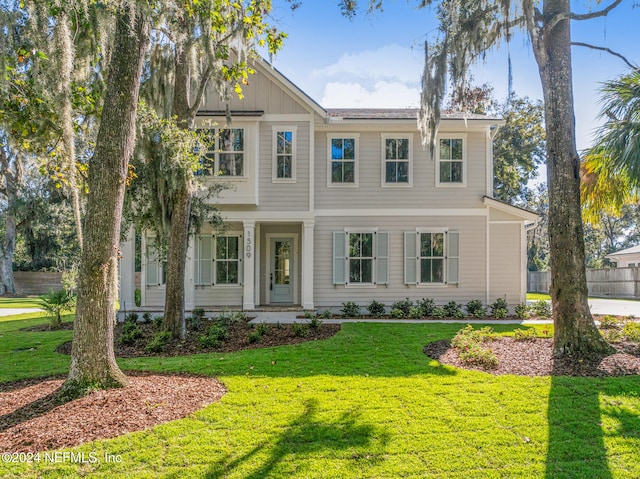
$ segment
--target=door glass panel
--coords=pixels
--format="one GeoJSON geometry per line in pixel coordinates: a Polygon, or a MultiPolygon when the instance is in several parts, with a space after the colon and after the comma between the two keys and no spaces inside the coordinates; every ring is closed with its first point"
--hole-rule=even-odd
{"type": "Polygon", "coordinates": [[[280,285],[286,285],[290,284],[290,255],[291,245],[290,241],[280,241],[276,240],[275,243],[275,284],[280,285]]]}

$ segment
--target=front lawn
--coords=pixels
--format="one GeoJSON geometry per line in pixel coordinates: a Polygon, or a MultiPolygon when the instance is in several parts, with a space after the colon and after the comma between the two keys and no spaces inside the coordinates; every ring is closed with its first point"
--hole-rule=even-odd
{"type": "MultiPolygon", "coordinates": [[[[496,376],[441,365],[421,353],[425,343],[453,337],[460,324],[395,324],[351,323],[329,340],[281,347],[222,354],[127,359],[119,362],[124,369],[187,372],[218,376],[229,392],[219,401],[186,418],[140,432],[75,448],[73,452],[97,453],[101,464],[73,464],[68,459],[56,463],[18,464],[0,463],[0,477],[89,477],[312,478],[382,477],[449,478],[640,478],[640,377],[602,378],[496,376]],[[105,453],[121,462],[104,462],[105,453]]],[[[71,338],[71,331],[32,333],[18,329],[47,319],[9,319],[0,322],[0,381],[61,372],[68,368],[68,358],[54,352],[56,345],[71,338]]],[[[509,332],[520,325],[492,325],[497,332],[509,332]]]]}
{"type": "Polygon", "coordinates": [[[20,308],[34,308],[41,309],[41,301],[39,297],[0,297],[0,308],[6,309],[7,308],[15,309],[20,308]]]}

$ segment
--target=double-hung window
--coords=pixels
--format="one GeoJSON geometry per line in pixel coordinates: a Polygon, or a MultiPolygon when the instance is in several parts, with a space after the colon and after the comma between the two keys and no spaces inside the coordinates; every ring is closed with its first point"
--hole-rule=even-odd
{"type": "Polygon", "coordinates": [[[339,185],[350,185],[354,186],[358,184],[357,177],[357,158],[358,154],[357,135],[350,134],[342,136],[331,136],[328,138],[329,142],[329,184],[334,186],[339,185]]]}
{"type": "Polygon", "coordinates": [[[430,285],[459,284],[459,267],[460,259],[459,232],[448,230],[418,230],[405,232],[405,284],[430,285]]]}
{"type": "Polygon", "coordinates": [[[383,185],[411,185],[411,135],[405,136],[398,136],[382,135],[383,149],[383,185]]]}
{"type": "Polygon", "coordinates": [[[245,161],[245,132],[243,128],[229,128],[231,129],[208,130],[208,141],[207,150],[204,154],[201,160],[201,168],[198,174],[207,175],[214,175],[234,177],[244,175],[245,161]]]}
{"type": "Polygon", "coordinates": [[[347,231],[334,232],[333,236],[334,250],[334,268],[333,272],[334,284],[367,285],[388,284],[388,269],[389,233],[369,230],[353,230],[347,231]]]}
{"type": "Polygon", "coordinates": [[[419,233],[419,245],[420,247],[418,259],[419,263],[419,283],[444,283],[444,266],[445,258],[444,233],[440,232],[438,233],[419,233]]]}
{"type": "Polygon", "coordinates": [[[240,255],[241,239],[240,235],[213,236],[209,235],[201,235],[198,239],[196,257],[196,274],[197,284],[201,286],[210,285],[239,285],[241,272],[241,259],[240,255]]]}
{"type": "Polygon", "coordinates": [[[437,184],[443,186],[464,186],[466,182],[465,160],[466,156],[466,144],[464,137],[457,136],[455,137],[440,137],[436,148],[437,162],[437,184]]]}
{"type": "Polygon", "coordinates": [[[146,240],[146,266],[145,270],[146,276],[146,286],[162,286],[166,284],[166,261],[161,259],[158,248],[156,244],[155,238],[149,236],[146,240]]]}
{"type": "Polygon", "coordinates": [[[295,141],[296,131],[296,127],[282,127],[278,126],[273,128],[273,182],[294,182],[296,178],[296,145],[295,141]]]}

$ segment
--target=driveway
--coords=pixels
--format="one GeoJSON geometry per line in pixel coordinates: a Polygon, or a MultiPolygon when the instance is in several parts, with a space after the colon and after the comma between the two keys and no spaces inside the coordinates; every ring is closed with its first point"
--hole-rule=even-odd
{"type": "Polygon", "coordinates": [[[588,302],[593,314],[604,314],[626,316],[632,315],[637,318],[640,318],[640,301],[616,299],[594,298],[589,298],[588,302]]]}
{"type": "Polygon", "coordinates": [[[22,314],[33,313],[42,311],[42,310],[35,308],[0,308],[0,316],[9,316],[22,314]]]}

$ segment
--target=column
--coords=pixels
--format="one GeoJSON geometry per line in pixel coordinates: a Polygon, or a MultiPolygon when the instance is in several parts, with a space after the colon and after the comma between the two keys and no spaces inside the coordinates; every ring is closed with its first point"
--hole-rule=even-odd
{"type": "Polygon", "coordinates": [[[302,249],[302,305],[305,310],[309,310],[314,309],[314,227],[315,223],[314,220],[306,220],[303,222],[302,249]]]}
{"type": "Polygon", "coordinates": [[[120,243],[120,251],[121,257],[119,261],[119,269],[120,282],[119,289],[120,311],[130,311],[136,308],[135,301],[135,233],[132,227],[127,234],[126,240],[120,243]]]}
{"type": "Polygon", "coordinates": [[[255,226],[255,221],[243,221],[244,232],[243,235],[243,255],[242,259],[243,267],[243,310],[251,310],[255,309],[255,226]]]}
{"type": "Polygon", "coordinates": [[[195,307],[195,269],[194,265],[195,261],[195,243],[196,239],[193,235],[189,237],[185,268],[184,286],[185,296],[185,301],[184,305],[185,311],[192,311],[195,307]]]}

